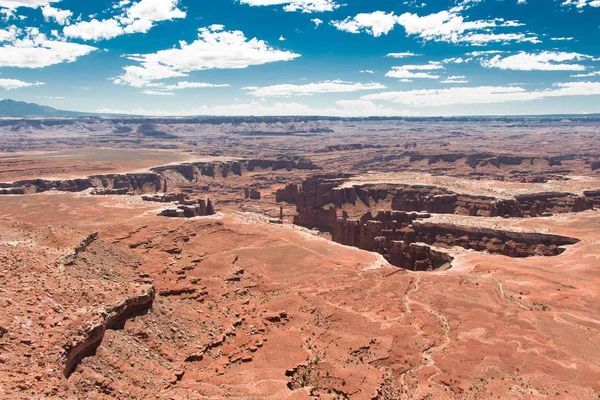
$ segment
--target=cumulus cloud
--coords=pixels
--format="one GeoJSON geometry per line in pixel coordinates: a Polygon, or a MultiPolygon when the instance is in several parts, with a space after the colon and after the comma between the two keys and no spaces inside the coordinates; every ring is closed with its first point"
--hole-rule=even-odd
{"type": "Polygon", "coordinates": [[[141,0],[132,4],[129,2],[122,2],[116,5],[116,8],[123,8],[123,12],[115,17],[100,20],[96,19],[92,19],[88,21],[81,21],[74,24],[63,29],[64,36],[70,38],[76,38],[86,40],[105,40],[126,34],[141,33],[145,33],[154,27],[156,22],[185,18],[187,13],[179,8],[179,0],[141,0]]]}
{"type": "Polygon", "coordinates": [[[32,8],[36,8],[40,6],[44,6],[53,3],[61,1],[59,0],[0,0],[0,7],[11,9],[16,9],[20,7],[32,8]]]}
{"type": "Polygon", "coordinates": [[[436,107],[463,104],[483,104],[538,100],[551,97],[600,95],[600,82],[568,82],[554,84],[551,88],[540,90],[530,91],[518,86],[490,86],[468,87],[456,87],[444,89],[430,89],[386,92],[364,96],[360,99],[371,101],[387,101],[413,107],[436,107]]]}
{"type": "Polygon", "coordinates": [[[246,87],[245,90],[249,90],[249,94],[256,97],[280,97],[303,96],[307,96],[324,93],[337,93],[354,92],[368,90],[373,90],[386,89],[386,86],[378,83],[357,83],[347,82],[340,80],[333,80],[306,84],[302,85],[286,84],[274,85],[263,87],[246,87]]]}
{"type": "Polygon", "coordinates": [[[27,87],[44,85],[44,83],[42,82],[36,82],[32,83],[19,80],[15,79],[6,79],[0,78],[0,88],[4,89],[9,90],[17,89],[27,87]]]}
{"type": "Polygon", "coordinates": [[[80,57],[87,55],[98,49],[94,47],[75,43],[71,43],[62,41],[50,40],[35,28],[29,28],[25,37],[21,39],[14,39],[10,43],[0,47],[0,67],[37,68],[41,68],[65,62],[74,62],[80,57]]]}
{"type": "Polygon", "coordinates": [[[124,34],[124,30],[119,22],[114,19],[109,19],[101,20],[93,19],[90,21],[83,21],[64,28],[63,33],[66,37],[73,38],[77,38],[85,40],[100,40],[102,39],[107,40],[124,34]]]}
{"type": "Polygon", "coordinates": [[[428,64],[416,65],[412,65],[394,66],[391,70],[386,73],[385,77],[395,78],[404,80],[417,79],[437,79],[441,76],[431,73],[430,71],[442,70],[445,67],[438,62],[431,62],[428,64]]]}
{"type": "Polygon", "coordinates": [[[198,39],[192,43],[180,42],[180,47],[147,54],[136,54],[127,56],[131,60],[136,61],[141,65],[125,66],[125,73],[114,80],[115,83],[129,85],[136,87],[150,87],[157,84],[153,81],[169,78],[187,76],[190,72],[214,69],[242,69],[251,66],[280,61],[289,61],[301,56],[289,51],[278,50],[268,45],[265,41],[254,38],[248,40],[242,31],[224,31],[222,26],[210,26],[212,27],[199,29],[198,39]]]}
{"type": "Polygon", "coordinates": [[[0,29],[0,42],[12,42],[17,39],[17,37],[21,34],[22,30],[16,27],[17,26],[12,25],[12,26],[2,29],[0,29]]]}
{"type": "Polygon", "coordinates": [[[252,6],[268,6],[283,5],[284,11],[291,12],[300,11],[304,13],[323,12],[332,11],[340,7],[334,0],[240,0],[240,4],[246,4],[252,6]]]}
{"type": "Polygon", "coordinates": [[[600,7],[600,0],[565,0],[560,4],[563,6],[571,6],[575,7],[579,9],[583,9],[588,6],[593,7],[600,7]]]}
{"type": "Polygon", "coordinates": [[[356,34],[361,32],[365,32],[376,37],[383,35],[387,35],[391,30],[393,30],[397,22],[397,18],[392,11],[390,14],[382,11],[376,11],[371,13],[361,13],[353,17],[347,17],[346,19],[339,21],[331,21],[331,24],[339,30],[356,34]]]}
{"type": "Polygon", "coordinates": [[[571,52],[560,52],[544,51],[536,54],[524,52],[520,52],[517,54],[505,57],[497,55],[490,59],[481,61],[481,65],[488,68],[497,68],[507,70],[511,70],[530,71],[534,70],[543,71],[582,71],[586,69],[584,65],[572,62],[588,59],[592,59],[592,57],[583,54],[571,52]]]}
{"type": "Polygon", "coordinates": [[[177,19],[181,19],[186,17],[186,12],[178,8],[179,0],[142,0],[136,3],[135,3],[127,10],[126,15],[129,20],[136,20],[161,21],[177,19]]]}
{"type": "Polygon", "coordinates": [[[391,12],[376,11],[371,13],[363,13],[342,20],[332,21],[331,24],[339,30],[357,34],[361,32],[365,32],[376,37],[386,35],[399,24],[404,28],[408,36],[416,36],[425,41],[437,41],[453,43],[468,43],[474,45],[482,45],[494,42],[529,42],[536,43],[540,42],[536,35],[521,33],[497,33],[493,30],[500,28],[512,28],[522,26],[519,22],[500,19],[468,21],[458,13],[462,10],[461,6],[453,9],[423,16],[408,12],[398,16],[391,12]]]}
{"type": "Polygon", "coordinates": [[[63,10],[55,8],[49,5],[45,5],[42,9],[42,14],[46,22],[50,20],[53,20],[60,25],[68,25],[73,14],[73,12],[69,10],[63,10]]]}

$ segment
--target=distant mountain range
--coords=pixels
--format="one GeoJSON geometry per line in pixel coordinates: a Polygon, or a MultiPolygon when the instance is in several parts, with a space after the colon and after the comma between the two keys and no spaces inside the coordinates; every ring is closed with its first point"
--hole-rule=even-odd
{"type": "MultiPolygon", "coordinates": [[[[588,118],[595,119],[600,118],[600,112],[595,114],[535,115],[528,116],[524,115],[520,116],[468,116],[446,117],[367,117],[351,118],[329,117],[305,116],[280,116],[276,117],[262,116],[240,116],[234,117],[200,116],[178,117],[177,119],[185,120],[191,118],[197,118],[202,120],[218,118],[220,120],[226,119],[237,120],[241,122],[253,121],[258,122],[266,120],[286,120],[290,118],[294,119],[311,120],[339,120],[341,119],[370,120],[463,120],[506,119],[549,118],[553,119],[562,118],[588,118]]],[[[138,115],[112,114],[81,112],[60,110],[47,106],[8,99],[0,100],[0,117],[29,118],[41,117],[42,118],[65,118],[88,117],[116,117],[139,118],[145,119],[150,118],[138,115]]],[[[171,119],[171,117],[161,117],[156,119],[171,119]]]]}
{"type": "Polygon", "coordinates": [[[104,114],[76,112],[60,110],[47,106],[37,104],[11,100],[9,99],[0,100],[0,117],[75,117],[96,116],[100,116],[104,114]]]}

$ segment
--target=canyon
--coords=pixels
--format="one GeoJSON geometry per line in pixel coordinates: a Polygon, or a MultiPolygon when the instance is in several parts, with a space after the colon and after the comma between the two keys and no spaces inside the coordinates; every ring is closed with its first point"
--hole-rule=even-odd
{"type": "Polygon", "coordinates": [[[0,120],[0,376],[0,398],[86,398],[390,399],[563,398],[598,399],[600,350],[600,270],[600,217],[599,120],[592,118],[531,117],[346,119],[310,117],[186,118],[108,118],[14,119],[0,120]]]}

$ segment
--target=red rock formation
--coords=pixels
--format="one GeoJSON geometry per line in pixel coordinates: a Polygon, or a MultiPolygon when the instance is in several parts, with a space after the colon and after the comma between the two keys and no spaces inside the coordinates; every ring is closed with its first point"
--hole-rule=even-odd
{"type": "Polygon", "coordinates": [[[311,228],[318,228],[324,230],[330,230],[335,224],[337,217],[337,211],[335,207],[331,207],[329,208],[316,209],[308,208],[302,209],[297,216],[294,217],[294,224],[311,228]]]}
{"type": "Polygon", "coordinates": [[[249,198],[252,200],[260,200],[261,198],[261,192],[255,189],[251,189],[249,194],[249,198]]]}
{"type": "Polygon", "coordinates": [[[152,202],[166,203],[169,202],[177,202],[182,203],[190,199],[188,194],[182,193],[167,193],[169,194],[157,195],[159,194],[151,195],[143,195],[141,200],[152,202]]]}
{"type": "Polygon", "coordinates": [[[298,193],[296,205],[299,213],[308,208],[317,208],[334,206],[342,210],[346,204],[356,205],[360,200],[366,207],[371,207],[380,201],[391,199],[391,209],[397,211],[409,211],[491,217],[534,217],[556,213],[579,212],[593,208],[594,201],[585,196],[578,196],[573,194],[552,192],[518,196],[513,199],[497,199],[492,197],[458,194],[442,188],[429,186],[391,185],[383,185],[379,186],[369,185],[346,187],[339,187],[348,176],[338,175],[325,175],[307,179],[302,185],[302,190],[298,193]]]}
{"type": "Polygon", "coordinates": [[[188,200],[181,202],[177,208],[163,210],[159,215],[168,217],[179,218],[185,217],[186,218],[192,218],[198,216],[207,216],[214,215],[215,212],[210,199],[201,199],[197,200],[188,200]]]}
{"type": "Polygon", "coordinates": [[[294,184],[289,184],[283,189],[277,190],[276,195],[276,202],[285,202],[293,204],[296,204],[298,196],[299,191],[298,189],[298,185],[294,184]]]}
{"type": "Polygon", "coordinates": [[[93,321],[67,343],[63,346],[60,358],[62,362],[64,375],[67,379],[81,360],[86,357],[93,354],[102,342],[106,330],[111,329],[122,329],[124,324],[127,319],[139,312],[150,307],[153,302],[155,294],[154,287],[149,286],[134,297],[128,298],[117,304],[107,308],[101,313],[99,313],[99,320],[93,321]]]}
{"type": "Polygon", "coordinates": [[[335,221],[332,231],[332,240],[338,243],[380,253],[393,265],[413,270],[429,270],[439,268],[451,261],[450,257],[438,251],[431,250],[429,246],[453,247],[458,246],[468,249],[501,254],[512,257],[547,256],[554,256],[563,252],[560,246],[575,244],[578,239],[555,235],[515,232],[426,222],[421,220],[428,217],[427,213],[387,212],[380,212],[374,218],[369,211],[359,221],[341,217],[335,221]]]}

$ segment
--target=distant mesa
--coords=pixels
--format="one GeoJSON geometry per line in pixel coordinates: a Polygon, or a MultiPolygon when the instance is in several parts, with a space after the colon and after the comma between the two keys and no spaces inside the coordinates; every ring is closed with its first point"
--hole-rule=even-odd
{"type": "Polygon", "coordinates": [[[105,114],[68,111],[60,110],[47,106],[8,99],[0,100],[0,117],[52,117],[56,118],[65,117],[87,117],[100,116],[105,114]]]}

